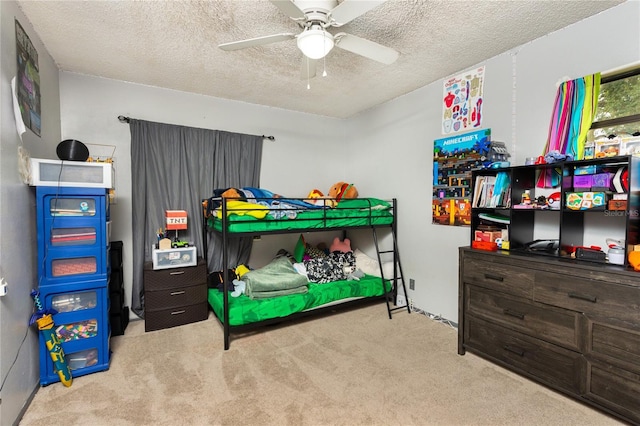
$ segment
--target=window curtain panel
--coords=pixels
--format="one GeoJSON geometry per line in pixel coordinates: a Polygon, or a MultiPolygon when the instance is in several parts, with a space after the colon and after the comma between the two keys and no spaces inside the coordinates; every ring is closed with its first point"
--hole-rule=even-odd
{"type": "MultiPolygon", "coordinates": [[[[251,186],[259,187],[263,137],[130,119],[132,171],[132,229],[133,255],[132,311],[144,319],[144,291],[143,282],[144,262],[151,261],[153,245],[157,242],[157,230],[165,227],[165,210],[186,210],[188,217],[188,230],[178,231],[178,239],[195,243],[199,257],[203,257],[203,216],[201,200],[211,197],[215,188],[251,186]]],[[[247,263],[251,252],[252,241],[251,237],[234,240],[230,248],[230,259],[242,263],[247,263]]],[[[210,237],[208,271],[221,269],[222,253],[215,238],[210,237]]],[[[176,231],[170,231],[169,237],[173,239],[176,231]]]]}
{"type": "MultiPolygon", "coordinates": [[[[584,158],[584,149],[588,132],[594,120],[600,88],[601,74],[597,73],[561,83],[556,94],[544,155],[554,152],[569,156],[576,161],[584,158]]],[[[554,170],[548,169],[545,173],[541,173],[537,187],[554,187],[559,185],[560,177],[554,170]]]]}

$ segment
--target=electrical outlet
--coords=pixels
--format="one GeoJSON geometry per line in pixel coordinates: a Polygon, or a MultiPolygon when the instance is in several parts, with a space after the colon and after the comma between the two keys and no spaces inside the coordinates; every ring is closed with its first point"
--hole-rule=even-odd
{"type": "Polygon", "coordinates": [[[410,290],[415,290],[415,281],[414,279],[410,279],[409,282],[409,286],[410,290]]]}

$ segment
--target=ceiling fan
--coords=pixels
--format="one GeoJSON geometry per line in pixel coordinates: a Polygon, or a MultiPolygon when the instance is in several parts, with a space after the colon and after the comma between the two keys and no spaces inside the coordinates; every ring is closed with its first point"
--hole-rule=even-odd
{"type": "Polygon", "coordinates": [[[396,50],[366,39],[342,32],[333,34],[326,30],[332,27],[340,27],[388,0],[345,0],[338,4],[338,0],[268,0],[282,12],[296,22],[303,30],[299,33],[281,33],[238,41],[220,44],[219,48],[226,51],[231,51],[294,39],[297,39],[297,45],[304,55],[303,62],[302,77],[307,79],[316,75],[316,61],[324,57],[332,50],[334,46],[385,64],[391,64],[398,58],[399,54],[396,50]]]}

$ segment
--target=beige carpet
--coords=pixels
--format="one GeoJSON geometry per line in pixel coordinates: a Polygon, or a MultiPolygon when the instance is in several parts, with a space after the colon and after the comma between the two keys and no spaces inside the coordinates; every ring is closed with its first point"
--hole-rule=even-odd
{"type": "Polygon", "coordinates": [[[110,370],[76,378],[69,389],[58,383],[40,388],[20,424],[24,426],[37,425],[433,425],[611,425],[620,423],[601,413],[470,354],[460,356],[456,354],[457,331],[418,313],[399,312],[389,321],[384,303],[282,326],[273,326],[233,339],[229,351],[224,352],[221,327],[215,319],[145,334],[143,321],[131,322],[124,335],[112,338],[113,355],[110,370]]]}

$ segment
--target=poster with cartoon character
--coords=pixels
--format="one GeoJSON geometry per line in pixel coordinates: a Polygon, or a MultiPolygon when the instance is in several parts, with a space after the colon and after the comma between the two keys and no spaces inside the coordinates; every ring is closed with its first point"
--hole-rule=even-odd
{"type": "Polygon", "coordinates": [[[467,131],[481,128],[482,118],[483,90],[484,74],[485,69],[482,65],[481,67],[471,70],[448,79],[444,81],[442,134],[448,134],[460,131],[467,131]]]}

